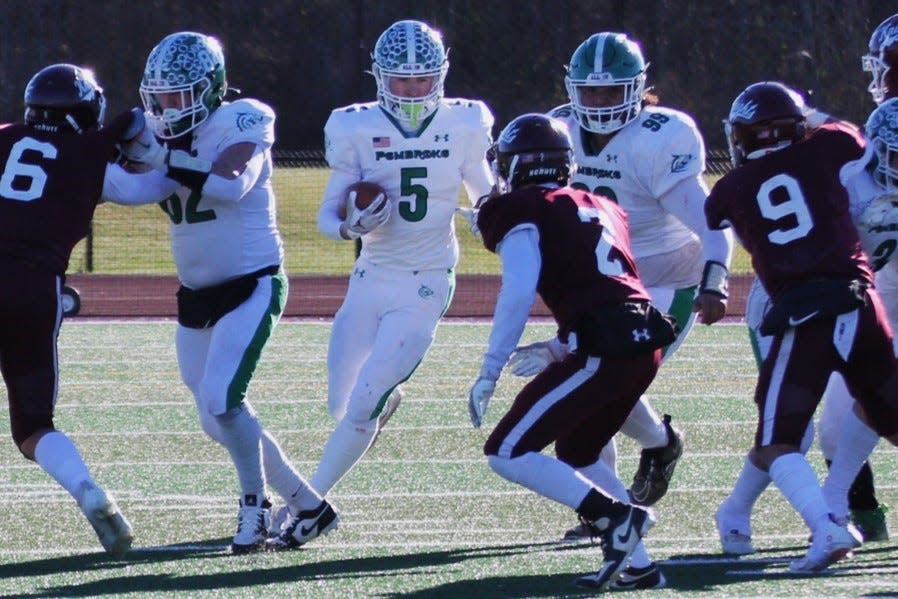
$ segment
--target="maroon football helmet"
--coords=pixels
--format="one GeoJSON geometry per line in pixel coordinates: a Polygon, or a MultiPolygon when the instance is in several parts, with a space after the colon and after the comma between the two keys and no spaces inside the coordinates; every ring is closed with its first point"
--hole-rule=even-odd
{"type": "Polygon", "coordinates": [[[501,132],[495,146],[495,158],[492,164],[495,175],[503,191],[509,191],[525,184],[554,183],[562,186],[567,184],[574,167],[572,144],[566,126],[560,121],[546,115],[537,113],[528,113],[513,119],[501,132]]]}
{"type": "Polygon", "coordinates": [[[34,127],[51,131],[69,130],[80,132],[102,127],[106,106],[106,102],[102,89],[91,70],[68,64],[55,64],[44,68],[34,75],[27,85],[24,96],[25,109],[24,122],[34,127]]]}
{"type": "Polygon", "coordinates": [[[754,159],[787,146],[803,138],[805,134],[805,104],[800,94],[779,82],[758,82],[749,86],[735,98],[724,125],[733,165],[738,166],[746,160],[754,159]]]}

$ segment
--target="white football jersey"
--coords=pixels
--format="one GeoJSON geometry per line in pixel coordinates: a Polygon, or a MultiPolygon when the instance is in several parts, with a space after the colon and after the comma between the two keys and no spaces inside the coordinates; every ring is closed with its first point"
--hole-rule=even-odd
{"type": "Polygon", "coordinates": [[[671,252],[699,238],[690,229],[660,204],[659,199],[680,181],[700,175],[704,171],[705,157],[704,142],[692,118],[676,110],[655,106],[645,106],[636,119],[615,133],[606,146],[596,154],[584,147],[586,133],[581,129],[568,104],[552,110],[551,115],[565,122],[571,134],[577,170],[571,180],[573,185],[613,199],[627,212],[633,253],[636,259],[671,252]]]}
{"type": "Polygon", "coordinates": [[[464,99],[443,99],[439,108],[418,133],[406,133],[375,103],[357,104],[333,110],[325,126],[326,161],[335,172],[323,198],[322,209],[343,199],[346,189],[335,189],[336,181],[374,181],[386,189],[392,202],[390,220],[363,237],[361,258],[392,269],[410,271],[454,268],[460,253],[454,226],[454,214],[459,201],[460,186],[464,182],[471,202],[490,192],[492,181],[484,156],[492,141],[493,116],[484,102],[464,99]]]}
{"type": "Polygon", "coordinates": [[[271,180],[273,169],[270,149],[274,141],[274,111],[268,106],[253,99],[241,99],[231,103],[225,103],[195,130],[193,148],[198,158],[214,161],[226,147],[242,142],[252,142],[265,151],[265,165],[256,183],[238,202],[218,200],[195,193],[183,186],[161,204],[169,216],[172,252],[180,280],[185,286],[195,289],[211,286],[283,261],[283,245],[276,223],[276,203],[271,180]]]}
{"type": "Polygon", "coordinates": [[[893,258],[898,247],[898,197],[887,194],[874,181],[871,175],[864,167],[865,161],[861,159],[857,168],[845,169],[840,173],[842,181],[848,192],[850,210],[858,231],[863,249],[867,254],[872,268],[877,271],[893,258]]]}

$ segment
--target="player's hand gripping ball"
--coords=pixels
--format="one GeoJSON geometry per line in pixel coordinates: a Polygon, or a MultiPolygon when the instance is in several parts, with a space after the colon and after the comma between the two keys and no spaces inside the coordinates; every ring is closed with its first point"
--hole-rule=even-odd
{"type": "MultiPolygon", "coordinates": [[[[360,211],[368,208],[381,193],[386,198],[386,190],[377,183],[365,181],[360,181],[350,185],[345,191],[344,200],[339,209],[339,214],[340,218],[345,220],[348,214],[353,211],[360,211]]],[[[388,205],[385,201],[380,209],[382,209],[388,205]]]]}

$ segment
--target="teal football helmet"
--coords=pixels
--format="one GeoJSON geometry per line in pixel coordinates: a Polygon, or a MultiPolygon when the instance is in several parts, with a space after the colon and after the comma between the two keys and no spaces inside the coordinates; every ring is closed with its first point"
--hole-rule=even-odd
{"type": "Polygon", "coordinates": [[[444,94],[444,83],[449,64],[440,33],[422,22],[411,20],[404,20],[395,23],[383,32],[377,41],[372,56],[372,73],[377,85],[377,101],[387,113],[401,122],[415,128],[425,119],[436,111],[444,94]],[[420,97],[401,96],[391,91],[390,82],[391,78],[415,78],[432,76],[432,84],[428,93],[420,97]]]}
{"type": "Polygon", "coordinates": [[[140,95],[148,116],[148,120],[157,136],[167,139],[178,137],[194,129],[207,119],[222,104],[227,88],[224,56],[220,42],[216,38],[195,32],[179,32],[167,36],[150,52],[140,86],[140,95]]]}
{"type": "Polygon", "coordinates": [[[898,193],[898,97],[884,101],[876,110],[871,113],[865,126],[865,134],[873,149],[875,157],[875,165],[873,171],[873,177],[876,183],[886,192],[892,194],[898,193]]]}
{"type": "Polygon", "coordinates": [[[592,35],[575,50],[568,65],[565,83],[573,110],[581,126],[592,132],[606,135],[617,131],[636,118],[641,110],[645,90],[647,65],[637,44],[622,33],[603,32],[592,35]],[[610,88],[619,86],[620,92],[613,102],[592,102],[587,97],[597,87],[610,88]]]}

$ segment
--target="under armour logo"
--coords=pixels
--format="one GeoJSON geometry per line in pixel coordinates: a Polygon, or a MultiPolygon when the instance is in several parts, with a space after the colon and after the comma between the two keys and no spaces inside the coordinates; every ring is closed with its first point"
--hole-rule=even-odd
{"type": "Polygon", "coordinates": [[[618,161],[618,155],[616,154],[605,154],[606,162],[611,163],[615,163],[615,165],[618,161]]]}
{"type": "Polygon", "coordinates": [[[434,142],[438,142],[442,140],[442,141],[447,142],[449,141],[449,134],[436,134],[434,137],[434,142]]]}
{"type": "Polygon", "coordinates": [[[363,269],[355,268],[353,272],[354,276],[356,276],[359,278],[363,278],[365,275],[366,271],[363,269]]]}
{"type": "Polygon", "coordinates": [[[641,342],[650,340],[651,336],[647,327],[642,329],[632,329],[632,334],[634,342],[641,342]]]}

